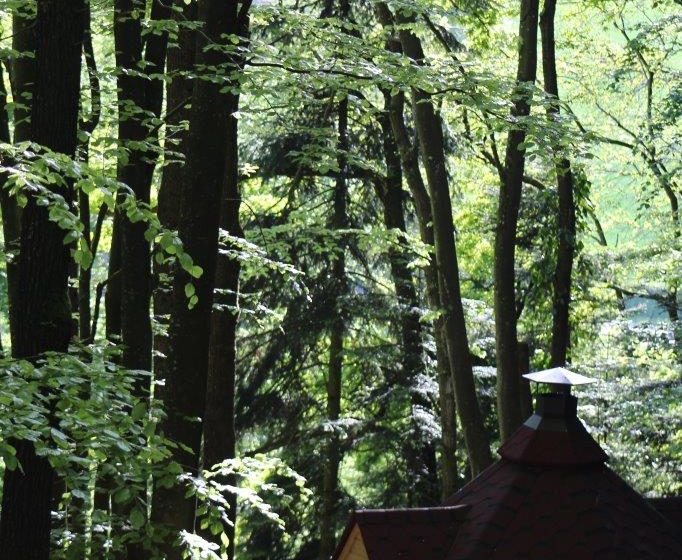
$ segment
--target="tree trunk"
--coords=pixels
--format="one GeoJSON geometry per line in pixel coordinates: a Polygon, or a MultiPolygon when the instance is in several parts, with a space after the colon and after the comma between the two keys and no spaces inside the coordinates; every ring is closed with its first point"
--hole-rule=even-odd
{"type": "Polygon", "coordinates": [[[121,237],[121,212],[116,208],[113,218],[111,242],[109,254],[108,273],[108,281],[106,286],[105,303],[105,332],[107,340],[119,342],[121,334],[121,270],[122,260],[121,237]]]}
{"type": "MultiPolygon", "coordinates": [[[[6,267],[8,286],[8,303],[12,305],[16,288],[16,265],[12,256],[13,251],[10,240],[16,240],[20,231],[18,208],[16,202],[10,195],[8,190],[0,187],[0,207],[2,214],[4,249],[6,257],[6,267]]],[[[4,71],[0,63],[0,142],[10,144],[11,140],[7,107],[7,96],[4,83],[4,71]]],[[[7,178],[4,172],[0,176],[0,184],[4,186],[7,178]]],[[[0,342],[0,355],[4,355],[4,349],[0,342]]],[[[11,322],[11,307],[8,314],[11,322]]]]}
{"type": "MultiPolygon", "coordinates": [[[[87,120],[81,122],[80,130],[88,136],[80,142],[79,155],[80,159],[87,162],[89,158],[90,137],[98,125],[101,117],[101,90],[97,70],[91,27],[91,6],[85,12],[83,46],[83,51],[88,71],[90,90],[90,113],[87,120]]],[[[79,336],[82,341],[90,341],[92,316],[91,307],[91,291],[92,263],[90,267],[79,267],[78,286],[78,302],[79,336]]],[[[94,232],[91,231],[91,214],[89,194],[82,190],[78,193],[80,218],[84,228],[83,235],[86,242],[91,251],[94,265],[101,228],[100,217],[105,210],[100,210],[94,232]]]]}
{"type": "MultiPolygon", "coordinates": [[[[18,53],[13,59],[11,69],[11,85],[13,101],[17,104],[14,109],[14,122],[13,139],[14,143],[24,142],[31,139],[30,115],[31,111],[31,95],[33,90],[35,75],[35,62],[33,56],[35,52],[35,21],[28,6],[25,14],[20,7],[13,13],[12,26],[12,49],[18,53]]],[[[15,198],[9,196],[3,188],[2,200],[3,230],[7,257],[6,265],[8,288],[8,300],[10,333],[14,333],[16,326],[16,315],[14,308],[17,280],[18,254],[21,231],[21,211],[15,198]]]]}
{"type": "MultiPolygon", "coordinates": [[[[48,209],[37,204],[35,198],[30,198],[23,212],[16,297],[16,327],[12,346],[14,358],[35,357],[47,351],[66,352],[70,338],[71,317],[67,290],[69,247],[63,243],[65,232],[49,220],[48,209]]],[[[73,156],[76,150],[80,86],[81,53],[85,4],[82,0],[38,0],[35,23],[36,53],[35,59],[36,81],[33,90],[30,139],[52,150],[73,156]]],[[[14,442],[22,470],[6,471],[0,525],[0,549],[5,560],[45,560],[49,559],[51,503],[54,473],[47,459],[36,455],[33,445],[26,441],[14,442]]],[[[71,190],[59,186],[59,194],[71,201],[71,190]]]]}
{"type": "MultiPolygon", "coordinates": [[[[330,340],[328,374],[326,385],[327,395],[326,418],[329,423],[334,423],[340,419],[342,384],[344,340],[346,327],[342,299],[347,294],[347,283],[345,265],[345,242],[338,240],[337,254],[332,257],[331,274],[331,293],[329,306],[330,326],[330,340]]],[[[320,560],[327,560],[333,552],[335,543],[335,517],[337,504],[338,476],[341,458],[339,437],[334,426],[326,443],[322,493],[322,504],[320,534],[320,560]]],[[[331,229],[340,230],[347,227],[347,185],[346,178],[348,169],[347,154],[349,148],[348,131],[348,97],[344,97],[338,104],[338,157],[339,173],[334,191],[333,212],[331,229]]]]}
{"type": "MultiPolygon", "coordinates": [[[[458,474],[456,457],[457,439],[456,405],[452,380],[454,376],[449,359],[445,334],[443,317],[439,314],[433,323],[439,393],[442,439],[441,473],[443,498],[450,496],[457,487],[458,474]]],[[[392,95],[389,106],[389,119],[400,157],[403,171],[410,191],[417,216],[421,241],[428,247],[433,249],[434,241],[430,198],[423,181],[419,166],[417,150],[410,140],[404,120],[404,93],[392,95]]],[[[431,249],[429,263],[424,270],[428,305],[434,312],[441,309],[436,262],[431,249]]],[[[384,26],[392,26],[392,16],[385,3],[378,3],[375,8],[379,19],[384,26]]],[[[387,41],[387,50],[398,53],[403,50],[397,37],[390,37],[387,41]]]]}
{"type": "MultiPolygon", "coordinates": [[[[163,90],[162,80],[146,79],[132,72],[143,66],[146,74],[163,73],[167,42],[167,34],[151,34],[146,37],[144,59],[141,18],[134,13],[144,13],[145,4],[144,0],[116,0],[114,25],[117,65],[122,70],[118,78],[119,114],[119,141],[128,153],[126,161],[119,162],[118,178],[132,190],[137,201],[146,204],[150,203],[150,191],[155,159],[155,152],[134,146],[145,141],[156,142],[157,131],[150,132],[143,121],[148,118],[147,113],[159,117],[162,108],[163,90]]],[[[150,248],[145,236],[147,225],[144,221],[131,222],[126,215],[120,215],[121,242],[121,331],[123,346],[123,365],[131,369],[151,371],[152,336],[150,312],[151,282],[150,248]]],[[[152,2],[151,19],[156,21],[168,18],[171,10],[159,0],[152,2]]],[[[140,387],[140,395],[148,394],[148,387],[140,387]]]]}
{"type": "MultiPolygon", "coordinates": [[[[448,351],[453,377],[454,390],[473,475],[478,474],[492,462],[489,442],[478,403],[474,381],[463,306],[461,295],[452,211],[445,158],[442,124],[427,93],[414,88],[412,94],[413,108],[419,141],[420,151],[426,170],[433,224],[435,256],[438,272],[438,285],[448,351]]],[[[424,63],[424,55],[420,40],[406,26],[413,22],[413,17],[399,12],[396,20],[401,26],[399,36],[404,54],[420,65],[424,63]]]]}
{"type": "MultiPolygon", "coordinates": [[[[560,155],[558,147],[553,147],[556,162],[555,166],[557,179],[558,202],[557,231],[557,258],[553,281],[553,314],[551,348],[551,367],[565,365],[567,358],[567,353],[570,346],[570,329],[569,318],[571,294],[571,280],[575,248],[576,224],[573,178],[570,161],[560,155]]],[[[540,22],[542,49],[542,63],[545,92],[551,97],[553,102],[547,106],[548,118],[556,121],[560,111],[557,73],[556,69],[555,30],[554,22],[556,9],[556,0],[545,0],[540,22]]]]}
{"type": "MultiPolygon", "coordinates": [[[[131,143],[142,143],[147,135],[139,113],[145,109],[145,80],[139,75],[143,49],[141,31],[145,2],[141,0],[115,0],[114,11],[114,30],[116,65],[120,69],[117,78],[118,104],[118,135],[119,147],[126,152],[125,158],[118,160],[117,179],[128,186],[139,202],[149,202],[149,187],[146,183],[139,149],[134,148],[131,143]]],[[[133,224],[123,211],[119,211],[120,244],[121,258],[120,264],[121,300],[121,335],[123,346],[122,364],[130,369],[151,370],[151,326],[149,309],[149,280],[150,266],[148,246],[143,236],[146,227],[143,220],[133,224]]]]}
{"type": "MultiPolygon", "coordinates": [[[[424,270],[428,305],[434,311],[438,311],[441,307],[436,263],[432,248],[434,244],[430,199],[422,178],[416,151],[410,141],[404,121],[404,95],[400,93],[392,97],[390,107],[390,117],[393,133],[398,146],[402,164],[415,207],[419,224],[421,241],[427,246],[431,248],[429,262],[424,270]]],[[[456,402],[452,380],[454,376],[449,358],[444,327],[444,318],[439,314],[433,323],[438,378],[442,436],[442,459],[441,472],[443,497],[450,496],[457,488],[458,473],[456,457],[457,442],[456,402]]]]}
{"type": "MultiPolygon", "coordinates": [[[[204,423],[204,467],[209,468],[223,460],[236,458],[235,405],[236,371],[236,341],[238,318],[240,261],[219,250],[216,271],[214,297],[215,302],[212,314],[205,418],[204,423]]],[[[221,205],[220,228],[233,236],[243,237],[239,216],[241,198],[239,182],[238,133],[238,119],[232,115],[239,109],[239,95],[231,94],[229,99],[228,142],[225,166],[225,175],[221,205]]],[[[234,560],[237,505],[237,494],[230,493],[224,497],[229,505],[228,518],[230,522],[224,528],[229,541],[227,557],[234,560]]],[[[246,38],[248,34],[248,17],[246,12],[240,12],[238,25],[240,37],[246,38]]],[[[227,484],[237,485],[236,477],[228,477],[227,484]]],[[[243,66],[243,59],[234,60],[235,65],[243,66]]],[[[228,251],[232,244],[226,241],[228,251]]]]}
{"type": "MultiPolygon", "coordinates": [[[[494,278],[495,286],[494,301],[496,336],[497,388],[498,417],[501,441],[505,441],[522,423],[520,403],[520,381],[518,373],[516,296],[515,291],[515,258],[517,227],[521,200],[522,186],[525,164],[525,151],[521,145],[526,137],[524,124],[509,129],[504,168],[500,187],[494,256],[494,278]]],[[[521,0],[518,51],[517,85],[511,115],[513,120],[522,119],[530,114],[530,90],[536,78],[537,49],[538,0],[521,0]]]]}
{"type": "Polygon", "coordinates": [[[529,342],[518,342],[518,374],[521,378],[520,383],[520,402],[522,417],[527,418],[533,414],[533,401],[531,391],[530,382],[521,376],[530,373],[530,347],[529,342]]]}
{"type": "MultiPolygon", "coordinates": [[[[221,91],[225,84],[199,79],[194,83],[188,143],[187,171],[181,192],[181,214],[179,233],[186,251],[203,272],[200,278],[191,278],[186,271],[178,269],[174,275],[169,340],[169,349],[164,397],[167,416],[161,424],[167,437],[186,447],[176,449],[174,458],[186,472],[197,473],[202,431],[200,420],[205,412],[211,315],[216,268],[221,197],[225,174],[225,161],[228,148],[229,94],[221,91]],[[197,300],[196,305],[190,306],[184,290],[189,282],[193,283],[197,300]]],[[[197,36],[196,60],[199,66],[219,66],[231,63],[229,55],[218,49],[205,49],[210,44],[227,45],[225,36],[237,33],[238,2],[234,0],[201,0],[198,7],[203,29],[197,36]]],[[[156,520],[168,524],[174,531],[193,530],[194,502],[185,498],[183,487],[177,486],[170,489],[156,488],[154,514],[156,520]]],[[[169,559],[181,558],[181,552],[173,549],[169,542],[166,552],[169,559]]]]}
{"type": "MultiPolygon", "coordinates": [[[[169,48],[166,73],[170,78],[166,91],[166,127],[165,150],[171,150],[180,154],[186,158],[188,151],[188,131],[181,126],[190,119],[190,104],[193,88],[193,81],[183,76],[182,72],[191,72],[194,68],[196,52],[196,32],[180,25],[176,46],[169,48]]],[[[154,314],[158,329],[154,337],[154,370],[156,379],[166,379],[168,347],[168,326],[172,302],[172,268],[165,263],[155,263],[154,314]]],[[[175,230],[179,227],[181,194],[185,170],[184,162],[175,162],[164,164],[158,198],[158,216],[161,223],[165,228],[175,230]]],[[[173,15],[179,22],[196,20],[196,3],[187,4],[182,0],[176,0],[173,15]]],[[[159,393],[164,394],[161,386],[159,393]]]]}
{"type": "MultiPolygon", "coordinates": [[[[383,112],[379,117],[382,130],[383,146],[387,172],[385,182],[376,187],[383,207],[384,223],[387,230],[396,230],[400,235],[395,246],[389,249],[389,264],[398,302],[400,318],[401,362],[401,375],[398,382],[408,392],[411,409],[431,410],[431,403],[419,391],[419,377],[424,375],[423,336],[419,310],[420,305],[412,273],[409,267],[410,249],[404,235],[407,231],[404,214],[401,161],[393,134],[389,117],[391,98],[389,92],[384,92],[385,103],[383,112]]],[[[406,438],[404,454],[408,464],[409,478],[412,482],[410,506],[434,504],[438,499],[435,448],[412,413],[414,437],[406,438]]]]}

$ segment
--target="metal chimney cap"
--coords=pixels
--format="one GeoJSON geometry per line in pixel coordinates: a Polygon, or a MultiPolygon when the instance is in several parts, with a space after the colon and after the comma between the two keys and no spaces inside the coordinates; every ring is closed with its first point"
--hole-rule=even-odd
{"type": "Polygon", "coordinates": [[[569,386],[589,384],[597,381],[596,379],[584,376],[562,367],[559,367],[537,372],[535,372],[523,375],[523,377],[531,381],[548,384],[569,386]]]}

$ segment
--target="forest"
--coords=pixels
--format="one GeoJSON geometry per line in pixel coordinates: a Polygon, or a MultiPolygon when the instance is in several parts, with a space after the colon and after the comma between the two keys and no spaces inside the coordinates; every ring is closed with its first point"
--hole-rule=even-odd
{"type": "Polygon", "coordinates": [[[580,417],[610,458],[610,466],[645,497],[682,495],[682,2],[678,0],[105,0],[0,0],[0,475],[0,558],[7,560],[89,559],[328,560],[352,509],[435,506],[494,462],[497,448],[531,415],[533,394],[523,374],[562,365],[599,380],[580,390],[580,417]]]}

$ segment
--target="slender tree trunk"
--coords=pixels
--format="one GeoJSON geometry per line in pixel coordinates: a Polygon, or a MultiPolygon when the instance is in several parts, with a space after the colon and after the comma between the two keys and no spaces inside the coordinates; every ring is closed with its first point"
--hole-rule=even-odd
{"type": "MultiPolygon", "coordinates": [[[[443,315],[438,315],[433,324],[436,353],[442,436],[442,459],[441,472],[443,497],[450,496],[457,488],[458,473],[456,456],[457,438],[456,402],[452,380],[454,375],[448,353],[443,315]]],[[[401,155],[403,168],[416,210],[419,224],[421,241],[428,247],[433,248],[434,242],[430,201],[419,167],[417,153],[410,141],[404,121],[404,97],[402,93],[392,96],[390,107],[390,117],[393,133],[401,155]]],[[[432,310],[437,311],[441,308],[435,257],[432,253],[424,271],[428,304],[432,310]]]]}
{"type": "MultiPolygon", "coordinates": [[[[63,243],[65,232],[49,220],[48,209],[37,204],[35,198],[30,198],[23,212],[16,297],[16,326],[13,343],[13,357],[18,358],[35,357],[47,351],[65,352],[69,347],[71,320],[67,288],[69,257],[69,247],[63,243]]],[[[36,80],[33,90],[30,139],[52,150],[73,156],[76,148],[80,85],[81,53],[85,4],[82,0],[38,0],[35,24],[36,50],[35,62],[36,80]]],[[[26,441],[14,442],[22,470],[5,471],[0,528],[0,549],[4,560],[45,560],[49,559],[51,503],[54,473],[47,459],[36,455],[33,445],[26,441]]],[[[59,194],[71,201],[69,189],[59,188],[59,194]]]]}
{"type": "MultiPolygon", "coordinates": [[[[461,295],[451,202],[446,168],[442,124],[427,93],[414,88],[412,92],[413,110],[418,134],[420,150],[426,171],[433,223],[434,242],[440,300],[444,318],[444,329],[453,377],[453,382],[457,405],[468,451],[473,475],[478,474],[492,462],[489,441],[484,425],[476,394],[465,319],[461,295]]],[[[401,27],[399,35],[404,54],[419,64],[423,64],[424,55],[420,41],[407,26],[413,22],[413,17],[400,12],[396,18],[401,27]]]]}
{"type": "MultiPolygon", "coordinates": [[[[191,72],[194,67],[196,52],[196,32],[180,24],[177,45],[168,49],[167,74],[170,78],[166,91],[166,127],[165,150],[178,153],[186,158],[188,151],[188,130],[182,126],[190,119],[190,104],[193,88],[193,81],[183,76],[182,72],[191,72]]],[[[172,268],[165,263],[156,263],[154,271],[155,278],[154,299],[154,314],[158,328],[154,338],[154,366],[155,378],[166,379],[167,357],[169,350],[167,332],[172,302],[172,268]]],[[[158,217],[163,226],[172,230],[177,230],[180,222],[181,196],[182,185],[185,178],[185,164],[181,161],[173,161],[164,165],[158,197],[158,217]]],[[[187,21],[191,22],[196,20],[196,3],[187,4],[182,0],[175,0],[173,16],[181,24],[187,21]]]]}
{"type": "MultiPolygon", "coordinates": [[[[20,230],[18,207],[15,200],[11,197],[8,190],[0,187],[0,207],[2,212],[4,248],[6,257],[6,268],[8,284],[8,302],[10,306],[9,314],[11,319],[11,309],[16,291],[16,265],[14,253],[17,249],[12,247],[12,239],[16,243],[20,230]]],[[[0,142],[10,144],[11,140],[7,107],[7,95],[5,88],[3,67],[0,63],[0,142]]],[[[0,176],[0,184],[4,185],[7,178],[3,172],[0,176]]]]}
{"type": "MultiPolygon", "coordinates": [[[[337,254],[333,256],[331,271],[331,294],[329,307],[330,323],[330,340],[328,374],[326,385],[327,395],[326,416],[328,422],[333,423],[340,419],[341,409],[344,339],[346,328],[342,298],[347,294],[347,283],[345,265],[345,243],[340,240],[337,254]]],[[[335,517],[337,505],[338,477],[341,455],[339,447],[340,442],[334,427],[326,444],[322,494],[322,504],[320,534],[320,560],[327,560],[333,551],[335,542],[335,517]]],[[[338,164],[340,170],[334,191],[333,212],[331,229],[340,230],[347,227],[347,183],[346,178],[348,169],[347,154],[349,148],[348,131],[348,97],[344,97],[338,104],[338,164]]]]}
{"type": "Polygon", "coordinates": [[[423,159],[426,163],[427,176],[431,199],[439,290],[444,316],[444,324],[451,367],[454,373],[454,390],[474,477],[492,462],[488,438],[478,404],[475,387],[459,281],[459,272],[456,251],[451,202],[446,171],[440,119],[435,114],[430,101],[426,103],[419,92],[414,92],[413,103],[423,159]]]}
{"type": "MultiPolygon", "coordinates": [[[[510,129],[507,143],[504,170],[500,187],[494,257],[494,277],[495,287],[494,300],[496,335],[497,383],[498,418],[501,440],[505,441],[522,423],[520,403],[520,379],[518,374],[516,297],[515,290],[515,261],[516,239],[525,163],[525,151],[522,146],[527,134],[523,124],[510,129]]],[[[537,49],[538,0],[521,0],[518,53],[517,85],[511,115],[514,120],[521,119],[530,114],[530,89],[536,78],[537,49]]]]}
{"type": "MultiPolygon", "coordinates": [[[[378,194],[383,206],[385,228],[400,232],[397,244],[389,250],[389,263],[400,311],[401,367],[400,384],[408,391],[410,405],[414,411],[418,409],[430,410],[431,404],[419,390],[419,376],[424,375],[423,336],[419,310],[420,306],[412,273],[409,267],[410,249],[404,236],[406,229],[403,200],[402,173],[401,161],[393,134],[389,117],[391,98],[389,92],[384,92],[385,103],[384,112],[379,117],[382,130],[384,154],[387,170],[385,182],[377,186],[378,194]]],[[[411,491],[413,497],[410,506],[434,504],[438,499],[435,448],[414,414],[412,414],[414,435],[405,441],[405,456],[408,462],[409,478],[413,483],[411,491]]]]}
{"type": "Polygon", "coordinates": [[[530,347],[528,342],[518,342],[518,373],[521,378],[520,395],[520,402],[522,417],[527,419],[533,412],[533,403],[530,385],[530,382],[522,377],[524,375],[530,373],[530,347]]]}
{"type": "MultiPolygon", "coordinates": [[[[214,307],[212,312],[205,420],[204,425],[204,464],[207,469],[224,460],[236,458],[235,405],[236,371],[237,364],[236,343],[238,318],[240,261],[219,251],[215,279],[214,307]]],[[[234,237],[243,237],[239,216],[241,197],[239,183],[238,120],[233,114],[239,109],[239,95],[231,94],[228,104],[230,115],[228,121],[228,138],[220,222],[221,229],[234,237]]],[[[229,506],[228,517],[230,522],[224,527],[229,541],[227,553],[229,559],[235,558],[235,532],[237,508],[237,496],[233,492],[225,496],[229,506]]],[[[248,33],[248,15],[243,9],[239,15],[238,29],[240,37],[246,38],[248,33]]],[[[233,60],[235,67],[242,68],[244,60],[233,60]]],[[[226,482],[236,486],[236,477],[231,476],[226,482]]],[[[234,248],[230,242],[226,242],[227,249],[234,248]]]]}
{"type": "MultiPolygon", "coordinates": [[[[138,201],[149,202],[149,188],[145,181],[144,170],[136,149],[131,143],[142,143],[148,135],[139,114],[145,107],[145,80],[139,75],[143,49],[141,30],[145,4],[144,0],[114,0],[114,34],[117,66],[120,70],[117,78],[118,100],[118,137],[120,148],[126,151],[125,157],[118,161],[117,178],[131,189],[138,201]]],[[[149,270],[150,264],[148,246],[144,238],[145,222],[132,223],[123,211],[119,211],[120,244],[121,258],[120,265],[121,299],[120,306],[123,349],[122,364],[132,369],[151,370],[151,328],[149,308],[149,270]],[[138,242],[142,233],[142,244],[138,242]]]]}
{"type": "Polygon", "coordinates": [[[114,212],[112,227],[111,243],[109,252],[108,275],[108,281],[106,286],[105,301],[105,327],[106,339],[119,342],[121,334],[121,270],[122,260],[121,237],[121,214],[117,208],[114,212]]]}
{"type": "MultiPolygon", "coordinates": [[[[35,52],[35,21],[30,12],[31,6],[17,8],[13,14],[12,25],[12,49],[17,53],[12,62],[11,69],[11,85],[13,100],[17,104],[14,109],[14,120],[13,141],[17,143],[30,140],[31,136],[30,116],[31,112],[31,98],[35,77],[35,62],[33,56],[35,52]]],[[[15,198],[9,196],[3,188],[2,200],[3,231],[5,242],[7,279],[8,285],[8,300],[10,331],[12,338],[16,327],[16,315],[14,305],[16,300],[18,256],[21,231],[21,211],[15,198]]]]}
{"type": "Polygon", "coordinates": [[[435,338],[439,391],[440,418],[442,435],[441,478],[441,496],[443,500],[452,495],[459,488],[460,480],[457,462],[457,422],[456,399],[452,377],[449,367],[449,361],[443,323],[440,318],[434,321],[434,334],[435,338]]]}
{"type": "MultiPolygon", "coordinates": [[[[84,57],[87,65],[90,90],[90,113],[87,120],[81,122],[80,130],[88,136],[80,144],[79,157],[87,163],[89,156],[90,138],[99,123],[101,114],[101,93],[91,29],[91,6],[85,12],[83,47],[84,57]]],[[[79,338],[84,341],[90,340],[91,332],[91,287],[92,265],[87,267],[80,266],[78,281],[78,300],[79,338]]],[[[93,242],[93,234],[91,227],[90,196],[82,190],[78,193],[80,218],[84,228],[83,233],[84,238],[93,255],[93,262],[96,255],[97,248],[93,242]]],[[[98,220],[96,227],[101,227],[98,220]]],[[[94,234],[98,238],[97,230],[94,234]]]]}
{"type": "MultiPolygon", "coordinates": [[[[330,342],[328,370],[326,384],[326,420],[333,425],[340,418],[342,389],[344,340],[346,329],[345,312],[343,300],[348,290],[346,274],[346,242],[341,238],[337,238],[337,252],[331,258],[329,317],[330,315],[330,342]]],[[[325,460],[322,484],[320,527],[320,545],[319,556],[320,560],[328,560],[334,549],[336,524],[335,519],[337,510],[339,469],[341,460],[340,440],[334,425],[331,429],[324,451],[325,460]]],[[[348,95],[340,100],[337,110],[338,119],[337,160],[339,171],[334,190],[332,219],[330,225],[332,230],[342,230],[348,226],[347,205],[348,188],[347,184],[349,140],[348,135],[348,95]]],[[[339,17],[347,21],[350,16],[350,0],[339,0],[339,17]]],[[[334,0],[326,0],[321,18],[332,17],[334,0]]]]}
{"type": "MultiPolygon", "coordinates": [[[[133,192],[137,201],[148,204],[155,159],[155,153],[135,146],[145,141],[155,142],[157,134],[154,130],[150,132],[144,122],[147,117],[141,110],[160,117],[163,95],[163,86],[161,80],[145,79],[134,72],[142,66],[147,74],[164,72],[167,34],[151,34],[146,37],[144,59],[141,19],[137,14],[144,13],[146,3],[142,0],[116,0],[114,33],[116,46],[117,66],[122,70],[118,77],[119,111],[119,140],[128,153],[125,163],[119,161],[118,176],[133,192]]],[[[152,337],[150,311],[151,285],[150,243],[144,238],[147,226],[144,221],[133,221],[120,214],[121,242],[121,330],[123,346],[123,364],[130,369],[151,370],[152,337]]],[[[159,0],[152,2],[151,19],[157,21],[167,18],[171,14],[169,8],[159,0]]],[[[140,388],[142,394],[146,394],[149,388],[140,388]]]]}
{"type": "MultiPolygon", "coordinates": [[[[557,247],[557,259],[553,282],[553,314],[551,348],[551,366],[565,365],[567,358],[567,353],[570,346],[570,326],[569,321],[571,294],[571,280],[575,248],[576,224],[574,196],[574,182],[570,161],[560,155],[558,148],[553,147],[556,161],[557,188],[558,192],[557,247]]],[[[555,36],[554,22],[556,9],[556,0],[545,0],[540,22],[542,49],[542,63],[545,92],[553,99],[547,108],[549,120],[556,120],[560,113],[558,83],[556,65],[555,36]]]]}
{"type": "MultiPolygon", "coordinates": [[[[236,345],[240,263],[236,259],[219,252],[215,282],[214,307],[211,320],[211,332],[205,418],[204,423],[204,465],[207,469],[224,460],[236,458],[236,435],[234,422],[236,375],[236,345]]],[[[238,120],[231,116],[229,127],[230,142],[226,165],[226,173],[221,211],[221,228],[233,236],[243,236],[239,220],[240,203],[237,142],[238,120]]],[[[237,502],[235,493],[224,496],[230,505],[228,515],[231,524],[224,527],[229,540],[228,558],[234,558],[234,543],[237,502]]],[[[230,477],[226,483],[236,485],[236,477],[230,477]]],[[[237,96],[235,96],[232,113],[237,110],[237,96]]]]}
{"type": "MultiPolygon", "coordinates": [[[[221,91],[225,84],[199,79],[194,83],[188,143],[187,173],[181,191],[182,206],[179,233],[186,250],[203,272],[200,278],[192,279],[186,271],[177,269],[174,274],[167,369],[164,396],[167,416],[161,425],[165,435],[188,449],[178,448],[174,458],[186,472],[197,473],[202,430],[199,420],[205,413],[211,315],[216,268],[221,197],[225,174],[225,161],[228,148],[229,94],[221,91]],[[184,289],[189,282],[193,283],[198,301],[190,307],[184,289]]],[[[200,66],[223,66],[231,63],[230,56],[221,49],[206,49],[209,44],[226,45],[230,42],[224,36],[237,34],[238,1],[234,0],[201,0],[198,7],[203,29],[197,36],[196,62],[200,66]]],[[[176,531],[193,529],[194,502],[185,498],[184,488],[177,486],[170,489],[156,488],[153,516],[176,531]]],[[[180,553],[169,544],[166,552],[169,559],[180,558],[180,553]]]]}
{"type": "MultiPolygon", "coordinates": [[[[126,156],[118,161],[117,179],[128,187],[138,203],[149,204],[152,179],[156,158],[155,151],[142,147],[144,143],[156,143],[158,131],[149,129],[145,122],[152,115],[158,118],[161,114],[163,95],[163,81],[151,78],[154,73],[163,73],[167,46],[167,34],[148,34],[143,41],[142,26],[147,3],[143,0],[116,0],[114,6],[114,34],[118,74],[118,138],[121,149],[126,150],[126,156]],[[141,76],[142,71],[150,77],[141,76]]],[[[120,323],[123,348],[122,365],[128,369],[152,371],[152,336],[150,306],[151,292],[151,273],[150,244],[144,236],[148,226],[144,220],[130,220],[125,211],[119,210],[118,219],[120,282],[120,323]]],[[[150,18],[153,22],[170,17],[170,8],[159,0],[152,0],[150,18]]],[[[127,545],[126,557],[131,560],[144,559],[147,555],[140,543],[132,542],[127,545]]],[[[143,399],[149,397],[150,387],[148,381],[139,380],[136,388],[138,396],[143,399]]],[[[120,201],[124,200],[127,193],[119,193],[120,201]]]]}
{"type": "MultiPolygon", "coordinates": [[[[2,214],[3,226],[3,235],[5,255],[10,255],[10,249],[7,240],[7,233],[9,232],[11,237],[14,228],[18,229],[18,224],[12,224],[13,214],[13,209],[17,206],[12,204],[11,197],[6,189],[0,187],[0,210],[2,214]]],[[[7,110],[7,94],[4,82],[4,69],[0,63],[0,142],[9,144],[11,141],[9,126],[9,116],[7,110]]],[[[0,173],[0,185],[4,186],[7,178],[5,173],[0,173]]],[[[5,351],[0,338],[0,356],[5,356],[5,351]]],[[[10,264],[9,258],[6,262],[6,271],[10,264]]],[[[8,301],[10,300],[8,288],[8,301]]]]}
{"type": "MultiPolygon", "coordinates": [[[[442,439],[441,477],[443,498],[450,496],[457,487],[458,473],[456,456],[457,442],[456,404],[452,380],[454,376],[449,359],[442,315],[438,315],[433,323],[439,391],[442,439]]],[[[404,120],[404,93],[392,95],[389,106],[389,119],[400,157],[404,174],[415,206],[419,227],[421,240],[429,249],[434,247],[434,239],[430,198],[424,184],[419,166],[417,148],[412,145],[404,120]]],[[[429,263],[424,270],[428,305],[434,312],[441,308],[436,264],[432,249],[430,252],[429,263]]],[[[378,18],[384,26],[392,26],[392,16],[386,4],[378,3],[376,9],[378,18]]],[[[398,53],[402,50],[400,42],[396,37],[390,37],[387,41],[387,50],[398,53]]]]}

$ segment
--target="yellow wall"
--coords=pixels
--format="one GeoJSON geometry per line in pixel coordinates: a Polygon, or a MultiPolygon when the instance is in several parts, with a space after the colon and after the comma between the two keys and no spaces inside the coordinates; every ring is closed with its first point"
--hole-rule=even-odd
{"type": "Polygon", "coordinates": [[[370,560],[363,542],[361,532],[359,528],[356,524],[352,530],[339,557],[339,560],[370,560]]]}

